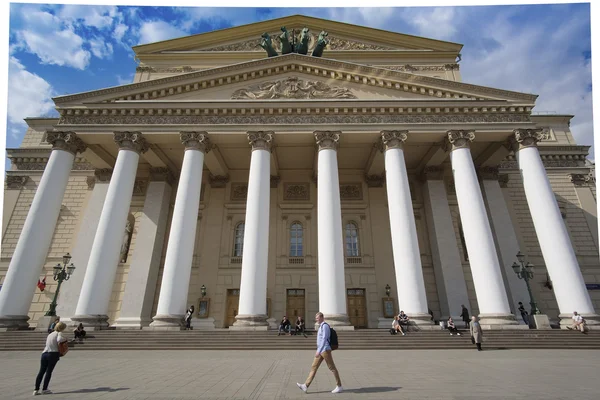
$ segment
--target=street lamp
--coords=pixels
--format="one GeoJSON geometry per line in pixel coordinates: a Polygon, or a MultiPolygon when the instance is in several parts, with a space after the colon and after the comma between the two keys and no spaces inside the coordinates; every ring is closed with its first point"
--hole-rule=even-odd
{"type": "Polygon", "coordinates": [[[386,284],[385,291],[387,297],[389,298],[391,290],[390,286],[388,285],[390,284],[386,284]]]}
{"type": "Polygon", "coordinates": [[[72,256],[68,253],[63,256],[63,266],[59,262],[53,269],[54,274],[53,277],[54,281],[58,281],[58,285],[51,304],[49,309],[44,316],[56,316],[57,299],[60,289],[62,282],[68,280],[73,273],[75,269],[75,267],[72,262],[69,266],[69,263],[72,256]]]}
{"type": "Polygon", "coordinates": [[[202,285],[201,288],[201,295],[203,299],[205,297],[207,292],[206,289],[205,285],[202,285]]]}
{"type": "Polygon", "coordinates": [[[537,306],[530,287],[529,281],[533,278],[534,274],[534,265],[529,262],[525,263],[525,256],[519,251],[516,256],[519,262],[520,263],[514,262],[512,266],[514,271],[517,275],[519,279],[524,279],[526,284],[530,299],[531,311],[531,315],[541,314],[541,312],[537,306]]]}

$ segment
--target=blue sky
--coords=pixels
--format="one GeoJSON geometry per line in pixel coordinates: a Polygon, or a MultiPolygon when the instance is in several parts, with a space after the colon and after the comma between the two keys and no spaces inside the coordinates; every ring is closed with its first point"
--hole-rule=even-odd
{"type": "Polygon", "coordinates": [[[592,119],[590,13],[589,4],[444,7],[364,8],[246,8],[134,7],[82,5],[12,4],[10,8],[9,82],[7,148],[20,146],[26,127],[23,117],[56,116],[51,97],[131,83],[136,65],[131,46],[250,23],[295,14],[302,14],[403,33],[456,42],[463,44],[461,71],[464,82],[536,94],[540,95],[535,111],[548,111],[576,115],[570,126],[578,144],[593,145],[592,119]]]}

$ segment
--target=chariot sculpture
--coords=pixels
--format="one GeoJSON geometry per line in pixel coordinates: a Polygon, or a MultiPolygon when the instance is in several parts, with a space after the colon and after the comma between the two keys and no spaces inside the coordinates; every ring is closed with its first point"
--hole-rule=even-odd
{"type": "MultiPolygon", "coordinates": [[[[310,37],[309,36],[309,29],[305,27],[301,31],[297,39],[294,31],[293,30],[291,36],[286,27],[281,27],[282,32],[278,37],[281,43],[281,55],[292,53],[296,53],[306,55],[308,54],[310,37]]],[[[315,46],[310,56],[321,57],[325,48],[329,42],[327,39],[328,33],[322,30],[319,35],[315,46]]],[[[270,35],[266,32],[261,35],[261,41],[260,45],[267,53],[267,57],[274,57],[279,55],[273,46],[272,39],[270,35]]]]}

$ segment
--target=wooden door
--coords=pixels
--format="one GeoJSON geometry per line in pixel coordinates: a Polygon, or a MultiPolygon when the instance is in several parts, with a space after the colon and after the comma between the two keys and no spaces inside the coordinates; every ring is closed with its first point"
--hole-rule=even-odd
{"type": "Polygon", "coordinates": [[[232,326],[235,321],[235,318],[238,313],[239,299],[239,293],[240,293],[239,289],[227,289],[227,300],[226,304],[227,304],[226,312],[225,327],[232,326]]]}
{"type": "Polygon", "coordinates": [[[368,327],[366,311],[366,305],[365,290],[359,288],[357,289],[347,289],[347,302],[348,314],[351,324],[356,328],[366,328],[368,327]]]}
{"type": "Polygon", "coordinates": [[[295,322],[298,316],[300,316],[306,321],[307,319],[305,313],[305,289],[288,289],[287,292],[286,311],[286,315],[292,324],[293,328],[295,326],[295,322]]]}

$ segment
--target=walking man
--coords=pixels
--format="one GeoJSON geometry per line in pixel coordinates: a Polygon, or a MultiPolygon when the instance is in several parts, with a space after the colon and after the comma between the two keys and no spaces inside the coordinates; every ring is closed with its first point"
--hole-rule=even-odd
{"type": "Polygon", "coordinates": [[[530,325],[529,320],[528,312],[525,309],[522,302],[518,302],[519,307],[518,308],[519,311],[526,325],[530,325]]]}
{"type": "Polygon", "coordinates": [[[313,380],[316,373],[323,360],[325,360],[329,369],[332,371],[336,380],[336,388],[332,390],[332,393],[339,393],[343,390],[340,378],[332,356],[332,349],[330,343],[330,326],[324,320],[324,316],[322,312],[318,312],[315,317],[315,321],[320,325],[318,330],[317,339],[317,348],[310,372],[304,384],[297,383],[297,385],[302,391],[307,392],[308,388],[313,380]]]}

